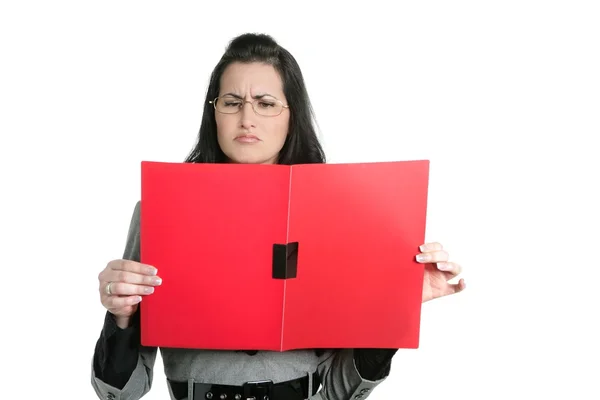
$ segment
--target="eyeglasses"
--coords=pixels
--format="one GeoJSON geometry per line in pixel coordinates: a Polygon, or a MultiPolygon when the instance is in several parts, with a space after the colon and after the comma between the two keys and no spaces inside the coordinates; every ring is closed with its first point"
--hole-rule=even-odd
{"type": "Polygon", "coordinates": [[[218,97],[208,103],[213,104],[216,111],[225,114],[235,114],[239,112],[246,103],[250,103],[255,113],[259,115],[271,117],[277,116],[282,113],[284,108],[289,108],[289,105],[284,105],[282,101],[272,97],[264,97],[250,101],[231,96],[226,96],[222,97],[218,97]]]}

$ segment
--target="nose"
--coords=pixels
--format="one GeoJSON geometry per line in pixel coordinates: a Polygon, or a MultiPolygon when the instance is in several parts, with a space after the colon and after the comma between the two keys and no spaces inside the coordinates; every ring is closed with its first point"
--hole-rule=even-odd
{"type": "Polygon", "coordinates": [[[243,104],[239,113],[240,117],[240,123],[241,127],[245,129],[249,129],[255,127],[254,119],[255,115],[251,101],[246,100],[243,104]]]}

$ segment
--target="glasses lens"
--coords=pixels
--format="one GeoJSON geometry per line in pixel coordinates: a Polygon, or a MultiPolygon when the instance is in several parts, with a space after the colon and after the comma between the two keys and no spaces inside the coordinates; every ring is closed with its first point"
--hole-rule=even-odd
{"type": "Polygon", "coordinates": [[[255,100],[253,104],[255,110],[258,114],[266,116],[275,116],[279,115],[282,111],[283,106],[280,102],[272,98],[265,97],[260,99],[255,100]]]}
{"type": "Polygon", "coordinates": [[[242,104],[242,100],[236,98],[231,96],[225,96],[217,99],[216,104],[216,108],[219,112],[227,114],[232,114],[238,112],[242,104]]]}

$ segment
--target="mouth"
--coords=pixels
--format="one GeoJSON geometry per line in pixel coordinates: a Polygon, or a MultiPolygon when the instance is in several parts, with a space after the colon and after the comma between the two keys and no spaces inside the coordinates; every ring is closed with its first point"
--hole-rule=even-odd
{"type": "Polygon", "coordinates": [[[260,140],[257,136],[249,134],[241,134],[243,135],[238,135],[234,140],[238,142],[245,143],[255,143],[260,141],[260,140]]]}

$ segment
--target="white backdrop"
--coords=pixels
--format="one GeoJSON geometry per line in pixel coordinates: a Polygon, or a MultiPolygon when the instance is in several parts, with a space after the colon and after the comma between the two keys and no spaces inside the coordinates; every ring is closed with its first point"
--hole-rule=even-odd
{"type": "MultiPolygon", "coordinates": [[[[0,4],[0,115],[2,302],[2,398],[17,398],[18,392],[33,398],[95,399],[90,382],[90,362],[104,316],[97,289],[97,275],[110,259],[121,257],[132,208],[140,195],[139,176],[141,160],[182,161],[195,142],[209,74],[231,38],[246,31],[269,33],[294,54],[303,69],[329,162],[431,159],[431,172],[427,240],[443,242],[453,260],[463,265],[467,291],[423,305],[421,349],[398,351],[390,377],[372,393],[371,399],[528,399],[556,395],[562,398],[585,399],[600,398],[597,383],[600,333],[598,323],[599,245],[598,144],[600,129],[600,13],[593,1],[459,1],[423,1],[394,5],[371,1],[361,6],[329,5],[324,2],[287,2],[7,1],[0,4]],[[375,103],[384,104],[390,112],[374,112],[375,103]]],[[[161,358],[157,359],[155,384],[147,400],[168,398],[161,358]]]]}

